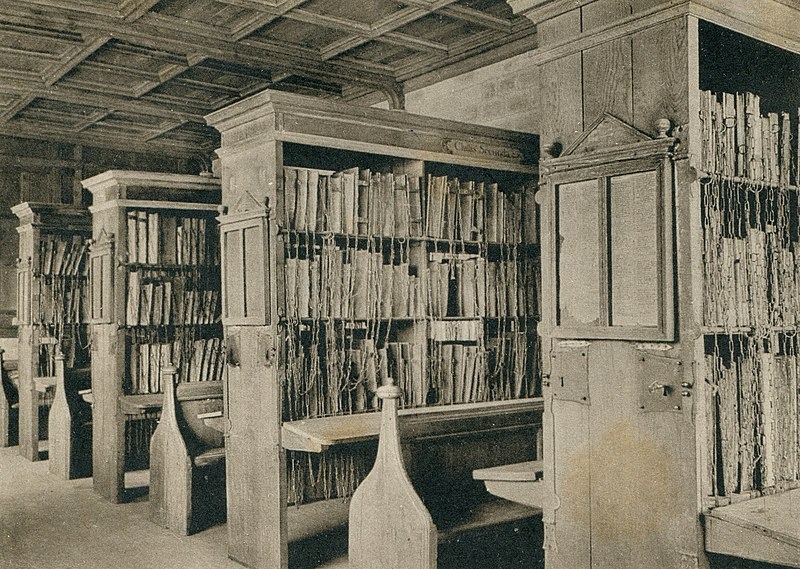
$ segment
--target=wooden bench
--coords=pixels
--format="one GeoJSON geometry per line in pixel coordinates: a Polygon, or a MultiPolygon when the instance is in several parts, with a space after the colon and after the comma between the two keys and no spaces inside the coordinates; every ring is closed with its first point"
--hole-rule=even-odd
{"type": "Polygon", "coordinates": [[[164,394],[160,420],[150,444],[150,517],[153,522],[180,535],[186,535],[225,519],[226,507],[224,435],[219,430],[206,424],[203,417],[222,410],[222,381],[176,383],[177,369],[168,365],[163,371],[164,394]]]}
{"type": "Polygon", "coordinates": [[[67,480],[91,475],[91,464],[92,440],[91,407],[81,399],[79,393],[91,386],[91,368],[66,369],[63,355],[59,352],[55,358],[55,370],[56,374],[54,378],[34,378],[37,391],[53,390],[53,400],[48,419],[48,435],[49,443],[48,452],[49,472],[67,480]]]}
{"type": "Polygon", "coordinates": [[[18,413],[19,405],[18,382],[18,361],[4,358],[4,351],[0,346],[0,447],[8,447],[16,444],[18,437],[18,413]]]}
{"type": "Polygon", "coordinates": [[[452,495],[438,503],[429,499],[426,504],[417,492],[406,469],[400,444],[397,403],[402,391],[397,386],[389,385],[378,388],[378,395],[383,401],[378,451],[374,468],[356,491],[352,499],[349,518],[349,565],[351,569],[377,569],[397,567],[397,559],[403,559],[402,566],[415,569],[436,569],[439,543],[456,540],[465,533],[506,525],[515,527],[527,523],[537,523],[541,516],[541,509],[494,498],[453,505],[452,495]]]}

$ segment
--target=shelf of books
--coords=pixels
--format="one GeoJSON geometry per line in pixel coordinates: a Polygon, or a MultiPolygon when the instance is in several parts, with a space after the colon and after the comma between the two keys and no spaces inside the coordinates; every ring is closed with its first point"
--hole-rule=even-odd
{"type": "Polygon", "coordinates": [[[113,503],[127,499],[124,472],[148,468],[149,444],[159,416],[162,400],[161,369],[170,363],[178,368],[180,382],[221,381],[224,364],[220,310],[219,234],[216,219],[220,196],[220,182],[212,177],[123,171],[109,171],[81,182],[92,194],[93,241],[89,258],[91,289],[89,308],[94,353],[104,356],[92,359],[94,427],[94,489],[113,503]]]}
{"type": "Polygon", "coordinates": [[[751,93],[717,93],[701,92],[702,161],[701,198],[704,273],[703,336],[705,359],[705,381],[710,388],[704,404],[708,427],[706,434],[706,492],[712,506],[800,486],[800,429],[798,423],[798,342],[797,327],[800,322],[800,223],[800,208],[797,191],[797,141],[798,115],[787,112],[761,112],[759,96],[751,93]]]}
{"type": "Polygon", "coordinates": [[[539,274],[537,210],[534,199],[536,137],[399,113],[360,108],[282,93],[266,92],[208,117],[222,133],[223,203],[227,211],[221,218],[224,328],[228,355],[228,483],[230,488],[228,509],[229,555],[253,567],[282,566],[286,559],[286,505],[350,496],[374,462],[378,420],[377,387],[390,378],[403,389],[404,433],[414,439],[502,432],[531,432],[532,448],[541,411],[538,340],[539,274]],[[256,481],[244,474],[268,464],[256,481]]]}
{"type": "Polygon", "coordinates": [[[19,219],[18,301],[17,318],[19,345],[19,448],[21,455],[31,460],[40,460],[40,439],[50,437],[48,452],[51,470],[66,478],[89,474],[90,409],[79,400],[77,391],[88,386],[88,375],[80,371],[89,367],[89,343],[85,306],[87,288],[86,271],[91,228],[90,214],[86,208],[68,205],[26,202],[11,208],[19,219]],[[64,360],[65,390],[55,391],[57,358],[62,355],[64,360]]]}

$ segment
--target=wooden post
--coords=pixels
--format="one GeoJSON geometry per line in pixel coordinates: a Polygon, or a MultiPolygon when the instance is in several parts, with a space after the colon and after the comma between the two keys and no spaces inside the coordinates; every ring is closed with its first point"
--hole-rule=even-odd
{"type": "Polygon", "coordinates": [[[437,565],[437,529],[428,511],[415,491],[405,469],[401,451],[397,421],[397,400],[402,396],[402,389],[392,384],[379,387],[377,393],[383,401],[378,451],[374,467],[352,497],[349,516],[349,565],[351,569],[435,569],[437,565]]]}
{"type": "Polygon", "coordinates": [[[32,325],[21,325],[18,332],[19,344],[19,383],[18,387],[19,401],[19,454],[30,461],[39,461],[39,414],[38,395],[33,378],[35,372],[37,355],[33,353],[32,345],[37,334],[32,325]]]}
{"type": "Polygon", "coordinates": [[[9,446],[10,432],[10,402],[6,394],[6,388],[5,384],[6,380],[3,365],[3,358],[4,350],[0,347],[0,447],[5,447],[9,446]]]}
{"type": "Polygon", "coordinates": [[[177,379],[177,370],[171,363],[162,370],[162,384],[164,388],[164,402],[162,408],[161,419],[151,441],[150,454],[150,517],[153,522],[180,535],[188,535],[191,506],[192,465],[190,457],[183,439],[177,417],[176,383],[177,379]]]}
{"type": "Polygon", "coordinates": [[[72,425],[72,413],[66,391],[64,354],[59,350],[55,357],[56,384],[53,403],[49,415],[48,431],[49,445],[48,455],[49,471],[63,479],[70,479],[71,475],[73,430],[72,425]]]}

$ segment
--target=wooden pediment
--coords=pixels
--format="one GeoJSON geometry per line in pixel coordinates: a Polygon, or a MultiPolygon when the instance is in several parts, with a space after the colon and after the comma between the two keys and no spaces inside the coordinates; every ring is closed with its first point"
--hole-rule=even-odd
{"type": "Polygon", "coordinates": [[[599,117],[582,133],[580,137],[564,150],[560,157],[604,151],[620,146],[624,146],[651,141],[652,137],[608,113],[604,113],[599,117]]]}

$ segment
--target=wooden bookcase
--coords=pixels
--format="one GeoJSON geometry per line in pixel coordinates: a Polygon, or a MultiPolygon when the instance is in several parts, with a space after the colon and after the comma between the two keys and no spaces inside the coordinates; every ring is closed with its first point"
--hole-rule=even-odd
{"type": "Polygon", "coordinates": [[[161,368],[171,363],[179,369],[179,381],[220,381],[223,365],[219,316],[219,258],[216,216],[220,197],[219,181],[211,177],[111,170],[81,182],[93,194],[92,217],[93,238],[89,261],[90,294],[89,311],[92,335],[92,357],[93,445],[93,474],[95,491],[114,503],[126,499],[125,471],[148,468],[149,444],[162,403],[161,368]]]}
{"type": "Polygon", "coordinates": [[[287,567],[287,504],[349,495],[372,465],[379,422],[375,389],[389,375],[405,391],[402,414],[409,439],[445,439],[459,435],[493,441],[495,451],[479,457],[483,466],[534,458],[541,401],[536,326],[538,319],[538,231],[535,201],[537,137],[394,112],[356,107],[268,90],[207,117],[222,134],[223,214],[220,218],[224,323],[228,367],[226,391],[229,556],[253,567],[287,567]],[[321,474],[330,491],[314,489],[303,482],[321,474]],[[327,480],[323,472],[328,468],[348,474],[327,480]]]}
{"type": "MultiPolygon", "coordinates": [[[[86,274],[91,225],[90,215],[86,208],[67,205],[26,202],[11,208],[19,219],[18,304],[17,308],[19,396],[19,451],[22,456],[34,461],[40,458],[40,440],[47,431],[48,418],[57,431],[49,433],[49,458],[53,471],[68,479],[82,470],[78,453],[70,460],[75,421],[89,413],[78,402],[77,391],[85,386],[80,384],[80,369],[89,367],[89,344],[85,307],[87,285],[86,274]],[[61,354],[64,358],[66,392],[55,394],[57,357],[61,354]]],[[[89,438],[86,432],[75,439],[89,438]]]]}
{"type": "Polygon", "coordinates": [[[788,512],[797,499],[796,360],[797,116],[800,99],[796,76],[800,38],[796,26],[780,25],[798,19],[798,7],[774,0],[760,0],[758,7],[739,0],[711,0],[680,5],[666,0],[615,1],[508,0],[517,13],[524,13],[537,25],[542,147],[542,233],[544,392],[544,518],[547,569],[599,569],[647,567],[710,569],[740,564],[723,555],[798,567],[800,527],[788,512]],[[615,257],[615,244],[629,231],[630,246],[615,257]]]}

